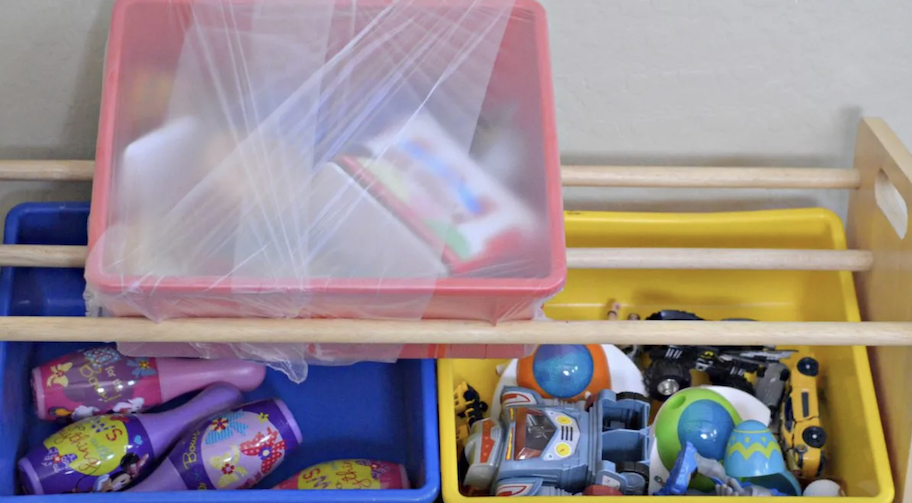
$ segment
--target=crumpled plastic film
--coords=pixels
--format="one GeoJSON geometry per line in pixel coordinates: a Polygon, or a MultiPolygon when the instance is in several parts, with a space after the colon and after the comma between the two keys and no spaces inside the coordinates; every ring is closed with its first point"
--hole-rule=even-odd
{"type": "MultiPolygon", "coordinates": [[[[153,355],[160,357],[196,357],[208,359],[241,359],[259,362],[283,373],[293,382],[300,383],[306,379],[309,365],[314,364],[323,366],[346,365],[362,361],[391,362],[397,360],[402,346],[387,344],[303,344],[286,343],[282,344],[246,343],[221,344],[217,343],[119,343],[118,350],[127,356],[153,355]]],[[[526,349],[530,352],[534,345],[526,349]]]]}
{"type": "MultiPolygon", "coordinates": [[[[90,234],[86,297],[89,315],[144,316],[156,321],[179,317],[341,317],[383,319],[419,319],[428,315],[429,304],[442,279],[542,277],[547,251],[503,252],[522,243],[546,242],[541,183],[515,184],[515,167],[524,160],[502,147],[496,163],[478,157],[479,145],[488,140],[485,125],[519,106],[506,100],[496,106],[485,100],[515,0],[370,0],[366,1],[294,0],[133,0],[115,5],[108,56],[90,234]],[[508,242],[493,254],[491,242],[508,242]]],[[[164,356],[240,357],[271,362],[297,380],[304,378],[307,363],[336,364],[366,360],[393,361],[401,354],[400,346],[237,344],[146,343],[120,345],[125,353],[164,356]]],[[[510,315],[526,308],[505,304],[501,310],[510,315]]],[[[468,318],[498,318],[479,310],[468,318]]]]}

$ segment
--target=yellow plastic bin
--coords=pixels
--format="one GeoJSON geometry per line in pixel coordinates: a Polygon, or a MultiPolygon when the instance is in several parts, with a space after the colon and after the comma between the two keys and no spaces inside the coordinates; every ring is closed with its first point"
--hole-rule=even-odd
{"type": "MultiPolygon", "coordinates": [[[[860,321],[851,273],[817,271],[599,270],[570,270],[565,290],[546,306],[546,313],[554,319],[573,320],[605,319],[612,301],[623,303],[622,320],[630,309],[645,316],[660,309],[680,309],[694,312],[708,319],[744,317],[768,321],[860,321]]],[[[836,215],[822,208],[734,213],[700,214],[670,214],[566,212],[567,247],[697,247],[746,248],[846,249],[843,225],[836,215]]],[[[848,494],[841,502],[888,503],[893,500],[894,490],[866,349],[861,346],[812,348],[821,365],[821,419],[828,432],[826,477],[841,480],[848,494]]],[[[459,489],[455,434],[456,424],[452,399],[454,385],[464,380],[476,388],[485,400],[491,400],[497,381],[495,367],[506,360],[451,360],[439,360],[438,373],[443,496],[447,503],[466,502],[480,503],[490,498],[464,496],[459,489]]],[[[579,502],[581,497],[537,498],[537,500],[579,502]]],[[[611,497],[588,496],[585,501],[617,501],[611,497]]],[[[675,501],[704,501],[703,497],[673,497],[675,501]]],[[[657,498],[624,496],[625,501],[657,498]]],[[[801,501],[830,499],[801,497],[801,501]]],[[[713,502],[727,499],[714,497],[713,502]]]]}

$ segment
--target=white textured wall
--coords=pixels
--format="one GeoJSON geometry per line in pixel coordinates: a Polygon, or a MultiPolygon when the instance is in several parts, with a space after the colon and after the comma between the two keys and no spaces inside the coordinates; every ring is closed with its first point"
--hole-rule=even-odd
{"type": "MultiPolygon", "coordinates": [[[[566,161],[603,161],[609,163],[747,165],[850,166],[854,129],[861,115],[883,116],[910,147],[912,136],[912,2],[904,0],[652,1],[547,1],[551,29],[561,146],[566,161]]],[[[692,208],[697,210],[822,204],[845,214],[845,192],[798,191],[774,194],[766,191],[685,191],[631,190],[607,192],[588,189],[574,191],[570,205],[586,208],[692,208]]]]}
{"type": "MultiPolygon", "coordinates": [[[[62,159],[67,158],[93,158],[96,133],[104,51],[110,14],[111,0],[0,0],[0,158],[62,159]]],[[[71,184],[7,182],[0,184],[0,215],[5,215],[9,208],[22,201],[54,200],[88,200],[90,184],[71,184]]]]}
{"type": "MultiPolygon", "coordinates": [[[[587,162],[746,165],[850,166],[854,126],[861,115],[883,116],[907,143],[912,146],[912,7],[910,0],[768,0],[734,1],[544,0],[550,20],[561,147],[566,161],[587,162]]],[[[0,0],[0,158],[90,158],[93,154],[102,60],[111,0],[0,0]]],[[[602,191],[579,189],[571,192],[567,206],[579,208],[647,208],[706,209],[825,205],[844,213],[844,194],[799,191],[775,195],[762,191],[666,191],[644,190],[602,191]]],[[[0,211],[23,199],[86,197],[85,187],[69,188],[44,184],[6,185],[0,189],[0,211]]]]}

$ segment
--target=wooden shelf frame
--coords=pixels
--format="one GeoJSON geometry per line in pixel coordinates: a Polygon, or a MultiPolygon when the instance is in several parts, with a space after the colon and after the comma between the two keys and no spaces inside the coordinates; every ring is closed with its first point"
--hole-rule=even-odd
{"type": "MultiPolygon", "coordinates": [[[[818,189],[850,190],[847,234],[850,250],[669,249],[661,248],[568,249],[567,259],[570,268],[667,269],[853,270],[864,323],[817,322],[651,322],[623,323],[603,321],[486,323],[466,321],[415,321],[215,319],[172,320],[159,324],[142,319],[54,318],[0,317],[0,339],[22,341],[122,341],[239,342],[243,341],[331,343],[458,343],[481,344],[552,343],[653,343],[700,344],[704,343],[761,344],[868,345],[896,484],[896,502],[912,503],[912,488],[906,492],[907,481],[912,480],[912,374],[912,237],[909,232],[908,203],[912,201],[912,156],[883,120],[868,117],[859,122],[853,168],[802,167],[563,166],[562,181],[565,186],[616,187],[818,189]],[[893,201],[889,211],[881,209],[877,199],[893,201]]],[[[0,161],[0,181],[30,180],[91,181],[92,161],[0,161]]],[[[0,266],[81,267],[85,262],[86,247],[0,245],[0,266]]]]}
{"type": "MultiPolygon", "coordinates": [[[[627,325],[601,322],[514,322],[495,325],[456,321],[431,321],[411,322],[339,320],[173,320],[159,324],[141,319],[123,320],[83,318],[59,320],[10,317],[0,319],[0,337],[7,340],[134,341],[154,339],[189,342],[230,342],[253,338],[265,342],[344,342],[409,343],[420,342],[496,344],[554,342],[621,343],[646,340],[696,344],[717,342],[720,337],[737,344],[763,341],[767,343],[832,345],[853,344],[889,346],[912,345],[912,302],[904,309],[889,301],[890,291],[902,291],[895,281],[912,273],[903,271],[903,251],[912,246],[903,244],[878,207],[873,195],[878,173],[885,173],[907,202],[912,200],[912,162],[909,153],[881,119],[869,118],[859,123],[854,168],[806,167],[562,166],[562,181],[565,186],[711,188],[842,189],[851,191],[848,232],[851,250],[711,249],[689,248],[593,248],[567,249],[568,268],[787,270],[835,270],[856,272],[860,299],[867,323],[809,323],[757,322],[749,324],[700,322],[627,325]]],[[[33,180],[82,181],[92,180],[92,161],[0,161],[0,181],[33,180]]],[[[80,267],[85,264],[86,247],[76,246],[0,245],[0,265],[28,267],[80,267]]]]}
{"type": "MultiPolygon", "coordinates": [[[[891,298],[892,292],[908,293],[912,301],[912,281],[905,291],[896,282],[912,277],[903,267],[910,247],[898,236],[875,202],[874,192],[878,177],[887,176],[906,201],[912,201],[912,157],[886,124],[878,118],[862,119],[857,136],[854,168],[803,167],[563,166],[562,181],[565,186],[711,188],[842,189],[851,191],[848,232],[851,250],[708,249],[692,248],[587,248],[567,250],[569,268],[788,270],[834,270],[855,272],[866,323],[795,324],[776,322],[719,325],[711,322],[665,323],[660,327],[647,324],[629,325],[599,322],[515,322],[492,325],[456,321],[410,322],[335,320],[175,320],[157,324],[147,320],[69,319],[63,324],[46,318],[41,324],[54,324],[53,334],[41,333],[33,319],[12,317],[0,319],[0,337],[10,340],[83,340],[130,341],[167,338],[187,342],[220,342],[243,340],[243,335],[230,336],[235,330],[256,332],[256,339],[265,342],[362,342],[369,340],[379,343],[444,342],[499,344],[522,342],[564,342],[617,343],[634,340],[671,341],[695,344],[716,342],[722,336],[733,343],[757,342],[760,333],[768,344],[857,344],[891,346],[912,344],[912,302],[903,303],[891,298]]],[[[74,246],[0,245],[0,265],[32,267],[80,267],[85,263],[86,247],[74,246]]],[[[0,161],[0,180],[38,180],[83,181],[92,179],[92,161],[10,161],[0,161]]]]}

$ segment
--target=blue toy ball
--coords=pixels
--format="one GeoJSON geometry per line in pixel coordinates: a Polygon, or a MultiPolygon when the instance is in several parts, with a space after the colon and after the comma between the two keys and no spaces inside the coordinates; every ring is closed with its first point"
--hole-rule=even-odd
{"type": "Polygon", "coordinates": [[[679,419],[677,431],[679,440],[683,444],[690,442],[702,457],[719,460],[724,459],[726,452],[726,445],[735,425],[731,414],[719,403],[709,400],[698,400],[693,402],[683,410],[679,419]]]}
{"type": "Polygon", "coordinates": [[[534,357],[532,368],[533,376],[543,390],[552,396],[559,398],[571,398],[583,392],[591,381],[594,371],[594,362],[591,354],[585,345],[542,345],[538,349],[534,357]]]}

